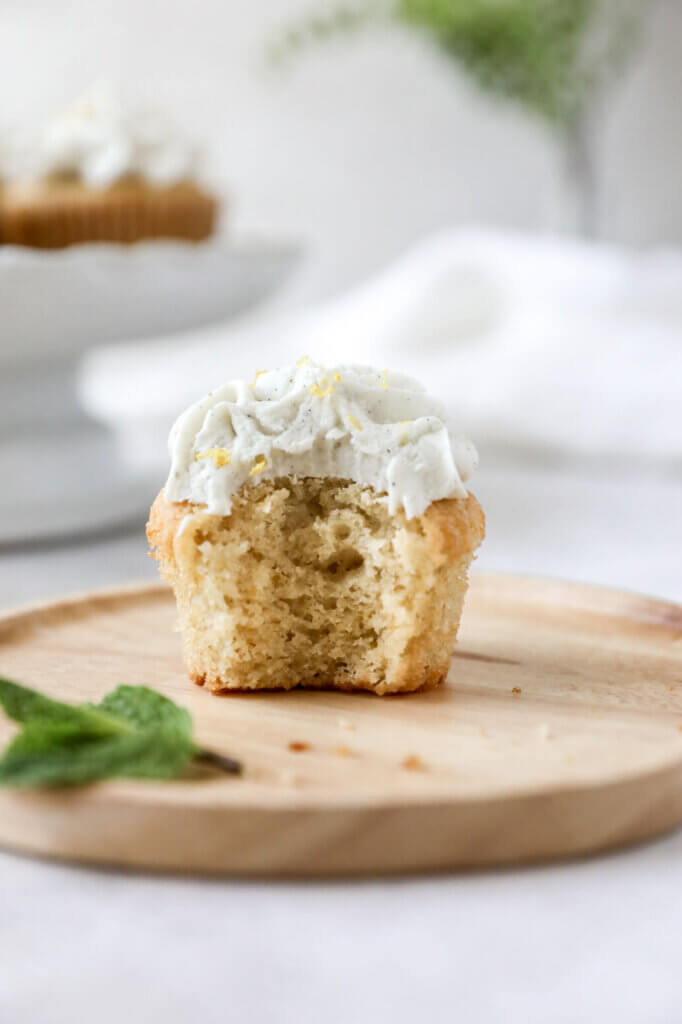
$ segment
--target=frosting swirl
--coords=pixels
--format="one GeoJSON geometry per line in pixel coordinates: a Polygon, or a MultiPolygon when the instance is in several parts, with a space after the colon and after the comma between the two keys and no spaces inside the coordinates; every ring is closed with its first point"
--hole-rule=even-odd
{"type": "Polygon", "coordinates": [[[143,106],[125,102],[108,84],[100,83],[52,120],[47,126],[37,145],[33,161],[35,174],[40,177],[73,175],[92,187],[105,187],[126,178],[139,178],[156,185],[169,185],[196,177],[199,150],[182,133],[166,114],[143,106]]]}
{"type": "Polygon", "coordinates": [[[392,514],[402,507],[408,519],[422,514],[431,502],[447,497],[467,497],[464,484],[479,463],[473,443],[450,433],[443,406],[411,378],[362,366],[343,366],[327,369],[304,358],[294,367],[257,372],[252,381],[233,381],[214,391],[185,411],[174,424],[169,437],[171,467],[164,494],[172,502],[188,501],[205,506],[210,513],[230,514],[233,496],[244,487],[262,480],[288,476],[348,478],[385,496],[392,514]]]}

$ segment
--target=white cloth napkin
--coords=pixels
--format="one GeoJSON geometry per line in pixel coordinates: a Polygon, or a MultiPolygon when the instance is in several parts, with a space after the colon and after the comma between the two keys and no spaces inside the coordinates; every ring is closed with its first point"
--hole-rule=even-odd
{"type": "Polygon", "coordinates": [[[268,316],[166,341],[111,347],[89,354],[81,373],[81,397],[89,412],[116,428],[130,459],[162,465],[166,457],[164,438],[172,419],[187,403],[224,380],[307,355],[321,362],[363,362],[413,374],[448,403],[455,423],[484,449],[599,457],[682,466],[682,253],[668,250],[640,252],[555,238],[506,234],[480,230],[456,230],[428,238],[374,278],[351,292],[306,313],[268,316]]]}

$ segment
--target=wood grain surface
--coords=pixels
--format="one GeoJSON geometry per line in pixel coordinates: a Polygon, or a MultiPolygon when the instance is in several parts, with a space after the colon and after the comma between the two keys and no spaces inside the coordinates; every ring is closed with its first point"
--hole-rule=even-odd
{"type": "MultiPolygon", "coordinates": [[[[302,692],[216,696],[189,684],[180,657],[173,601],[167,589],[156,586],[91,594],[0,616],[0,673],[71,702],[98,698],[121,682],[155,686],[191,710],[200,742],[244,761],[244,777],[170,783],[117,782],[60,792],[0,791],[0,844],[46,856],[156,870],[263,876],[335,875],[445,869],[576,855],[645,839],[682,822],[682,609],[660,601],[576,584],[512,577],[473,578],[458,647],[446,686],[430,693],[390,697],[302,692]]],[[[11,735],[12,726],[1,719],[0,743],[11,735]]]]}

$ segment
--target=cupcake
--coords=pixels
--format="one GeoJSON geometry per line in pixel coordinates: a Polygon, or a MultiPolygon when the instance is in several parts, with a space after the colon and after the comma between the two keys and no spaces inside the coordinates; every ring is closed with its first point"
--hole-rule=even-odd
{"type": "Polygon", "coordinates": [[[197,182],[197,150],[163,114],[122,102],[108,86],[98,86],[49,124],[42,137],[24,151],[12,178],[4,186],[0,208],[0,237],[4,243],[51,249],[93,241],[127,243],[160,238],[200,241],[214,233],[218,201],[197,182]]]}
{"type": "Polygon", "coordinates": [[[484,517],[477,499],[463,486],[478,462],[473,444],[449,431],[443,408],[413,379],[356,365],[325,369],[304,358],[294,367],[256,373],[252,382],[232,381],[189,408],[176,422],[170,434],[171,468],[167,483],[153,504],[147,530],[152,552],[176,596],[185,659],[191,679],[213,691],[309,688],[371,691],[380,695],[438,686],[448,673],[468,582],[468,568],[484,535],[484,517]]]}

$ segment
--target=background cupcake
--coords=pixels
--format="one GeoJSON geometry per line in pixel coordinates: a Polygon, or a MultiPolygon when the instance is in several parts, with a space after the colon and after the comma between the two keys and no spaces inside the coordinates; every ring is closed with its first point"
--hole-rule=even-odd
{"type": "Polygon", "coordinates": [[[165,113],[124,100],[111,86],[102,82],[51,121],[37,140],[24,146],[2,195],[1,239],[6,243],[44,248],[59,248],[78,243],[97,241],[131,243],[144,239],[171,238],[200,241],[209,237],[215,228],[218,205],[216,198],[198,183],[199,150],[165,113]]]}

